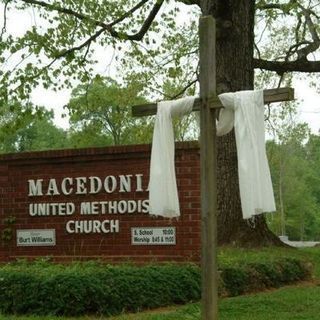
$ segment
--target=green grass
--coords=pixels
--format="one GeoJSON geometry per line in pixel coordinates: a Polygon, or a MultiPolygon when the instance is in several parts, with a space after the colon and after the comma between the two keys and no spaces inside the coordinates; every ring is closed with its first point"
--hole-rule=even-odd
{"type": "MultiPolygon", "coordinates": [[[[320,285],[306,286],[287,287],[263,293],[232,298],[221,299],[219,303],[219,320],[320,320],[319,309],[320,285]]],[[[224,265],[230,265],[274,259],[278,257],[295,257],[304,259],[313,263],[315,278],[320,279],[320,248],[300,249],[279,249],[271,248],[255,250],[235,249],[223,248],[219,254],[220,263],[224,265]]],[[[101,320],[105,319],[112,320],[200,320],[200,309],[199,304],[189,304],[189,305],[166,308],[159,310],[134,314],[118,316],[109,318],[88,316],[75,318],[55,317],[48,317],[0,316],[0,320],[101,320]]]]}

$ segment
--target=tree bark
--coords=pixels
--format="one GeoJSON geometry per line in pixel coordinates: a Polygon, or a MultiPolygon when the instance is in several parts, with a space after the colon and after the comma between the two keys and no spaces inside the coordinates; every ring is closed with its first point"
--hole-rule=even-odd
{"type": "MultiPolygon", "coordinates": [[[[255,1],[251,0],[239,0],[235,1],[227,0],[211,0],[202,2],[201,6],[203,14],[209,14],[213,15],[217,22],[217,42],[216,46],[217,78],[217,93],[253,89],[254,79],[253,51],[254,39],[254,23],[255,1]]],[[[265,219],[263,215],[258,216],[252,221],[247,221],[242,218],[242,213],[240,199],[237,164],[237,156],[234,132],[231,133],[218,139],[218,144],[217,148],[218,156],[218,171],[217,175],[218,183],[218,241],[219,245],[249,246],[252,247],[270,245],[281,245],[282,243],[268,228],[265,219]]]]}

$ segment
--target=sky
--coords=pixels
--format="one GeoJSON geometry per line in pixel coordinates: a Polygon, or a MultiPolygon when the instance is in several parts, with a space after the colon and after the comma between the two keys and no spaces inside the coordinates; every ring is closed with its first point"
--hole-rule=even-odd
{"type": "MultiPolygon", "coordinates": [[[[319,133],[320,127],[320,94],[316,92],[316,88],[311,88],[307,80],[295,80],[294,85],[296,94],[296,98],[299,103],[299,117],[300,121],[308,123],[313,133],[319,133]]],[[[64,90],[56,92],[38,87],[32,92],[32,102],[35,104],[44,106],[49,109],[53,109],[55,114],[55,123],[62,128],[68,128],[68,117],[61,117],[64,112],[63,106],[67,104],[70,98],[71,90],[64,90]]],[[[19,12],[12,12],[8,15],[7,28],[9,30],[16,35],[21,35],[35,22],[35,12],[31,10],[27,14],[19,12]]],[[[112,64],[113,60],[113,52],[104,48],[99,48],[96,52],[98,61],[101,61],[95,67],[95,71],[106,74],[111,75],[116,72],[112,64]]],[[[0,16],[0,26],[3,25],[3,17],[0,16]]]]}
{"type": "Polygon", "coordinates": [[[312,133],[320,133],[320,95],[315,88],[310,87],[310,84],[306,81],[299,80],[294,82],[295,94],[296,98],[299,102],[299,106],[298,110],[299,116],[300,121],[308,123],[312,133]]]}

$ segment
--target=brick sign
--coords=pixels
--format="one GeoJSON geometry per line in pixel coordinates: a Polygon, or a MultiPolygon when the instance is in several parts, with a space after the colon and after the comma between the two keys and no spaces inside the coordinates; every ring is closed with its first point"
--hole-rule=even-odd
{"type": "Polygon", "coordinates": [[[181,218],[172,220],[148,215],[148,191],[150,147],[145,145],[51,151],[0,155],[0,230],[2,241],[0,249],[0,261],[10,261],[19,258],[31,259],[46,256],[56,261],[67,261],[83,259],[101,259],[112,262],[123,261],[145,262],[152,261],[199,261],[200,241],[200,206],[199,151],[197,143],[182,143],[176,145],[176,168],[181,210],[181,218]]]}

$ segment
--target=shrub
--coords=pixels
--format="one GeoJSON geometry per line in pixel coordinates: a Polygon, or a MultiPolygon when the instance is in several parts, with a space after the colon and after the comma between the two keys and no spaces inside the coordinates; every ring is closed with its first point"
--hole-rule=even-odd
{"type": "MultiPolygon", "coordinates": [[[[63,266],[45,262],[37,263],[21,262],[17,264],[9,264],[0,268],[0,313],[9,314],[63,315],[74,316],[86,314],[96,314],[113,315],[128,311],[137,311],[175,304],[182,304],[200,299],[201,292],[200,283],[201,273],[199,267],[191,264],[183,265],[170,264],[166,265],[151,265],[143,266],[123,265],[113,266],[95,263],[80,263],[63,266]]],[[[220,292],[232,296],[267,287],[277,287],[284,284],[307,278],[310,274],[310,267],[296,259],[282,259],[277,261],[256,263],[250,263],[245,265],[220,267],[220,292]]]]}
{"type": "Polygon", "coordinates": [[[225,289],[227,295],[234,296],[239,295],[245,292],[247,288],[247,286],[250,280],[249,277],[249,273],[247,268],[245,269],[237,267],[228,267],[224,269],[223,268],[221,275],[225,289]]]}
{"type": "Polygon", "coordinates": [[[0,268],[0,313],[31,314],[76,315],[97,313],[107,315],[118,314],[124,311],[137,311],[148,308],[153,308],[173,304],[181,304],[200,299],[200,269],[194,265],[167,265],[157,266],[153,265],[141,267],[127,265],[117,266],[111,266],[99,264],[94,265],[80,264],[63,267],[50,265],[46,266],[26,265],[24,267],[16,266],[0,268]]]}
{"type": "Polygon", "coordinates": [[[268,288],[275,287],[275,288],[302,280],[305,280],[311,277],[311,273],[310,264],[304,262],[296,259],[288,258],[267,262],[256,263],[257,262],[232,268],[229,267],[222,270],[221,276],[227,296],[235,296],[240,294],[262,290],[268,288]]]}

